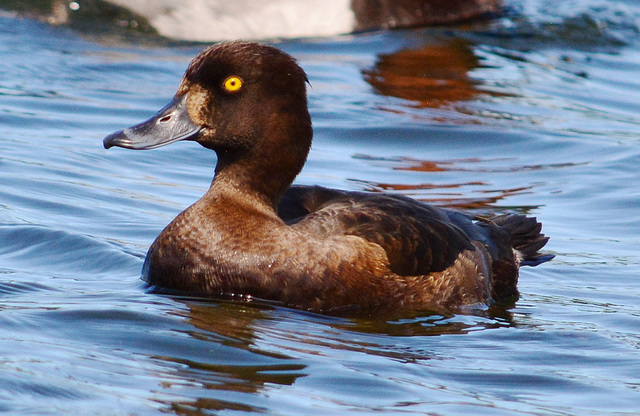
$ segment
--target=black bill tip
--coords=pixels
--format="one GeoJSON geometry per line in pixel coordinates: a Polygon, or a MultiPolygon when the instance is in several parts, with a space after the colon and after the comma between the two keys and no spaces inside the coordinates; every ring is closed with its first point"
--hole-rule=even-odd
{"type": "Polygon", "coordinates": [[[131,148],[132,146],[131,140],[127,137],[123,130],[121,130],[108,135],[104,138],[103,143],[104,149],[108,149],[115,146],[126,148],[131,148]]]}
{"type": "Polygon", "coordinates": [[[174,97],[171,103],[158,112],[157,114],[148,120],[135,126],[118,131],[107,136],[103,139],[103,144],[106,149],[117,146],[123,148],[140,150],[157,148],[181,140],[191,140],[198,136],[202,128],[194,123],[189,116],[186,106],[187,94],[174,97]]]}

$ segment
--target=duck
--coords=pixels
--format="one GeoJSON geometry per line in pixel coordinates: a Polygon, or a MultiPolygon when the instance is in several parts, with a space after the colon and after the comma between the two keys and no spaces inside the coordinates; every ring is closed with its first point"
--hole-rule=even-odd
{"type": "MultiPolygon", "coordinates": [[[[171,0],[106,0],[106,2],[127,9],[141,17],[135,22],[146,22],[161,35],[172,39],[203,42],[229,40],[240,38],[246,39],[291,38],[333,36],[357,32],[419,26],[452,24],[476,20],[501,13],[503,8],[503,0],[466,0],[462,1],[420,0],[399,1],[393,0],[326,0],[321,2],[313,0],[244,0],[240,2],[230,2],[226,0],[185,0],[178,2],[171,0]]],[[[68,21],[73,14],[74,10],[67,10],[65,16],[68,21]]]]}
{"type": "Polygon", "coordinates": [[[553,258],[540,252],[550,238],[541,233],[542,226],[536,218],[518,214],[505,214],[488,217],[432,206],[402,195],[373,192],[339,190],[316,186],[291,185],[305,164],[312,143],[313,131],[307,101],[307,75],[294,58],[274,46],[246,41],[214,43],[191,61],[171,102],[148,120],[104,137],[104,148],[152,149],[180,141],[194,141],[218,154],[214,177],[207,193],[177,216],[158,236],[149,249],[142,268],[142,279],[154,288],[175,293],[248,301],[263,301],[298,309],[327,314],[339,314],[347,311],[406,310],[452,311],[516,299],[519,268],[524,265],[535,266],[553,258]]]}

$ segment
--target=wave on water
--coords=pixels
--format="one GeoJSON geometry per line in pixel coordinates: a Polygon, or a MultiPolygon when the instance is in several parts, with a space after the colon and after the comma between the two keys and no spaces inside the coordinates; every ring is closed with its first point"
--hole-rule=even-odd
{"type": "MultiPolygon", "coordinates": [[[[0,225],[0,240],[4,242],[0,250],[3,261],[3,266],[30,273],[45,270],[50,273],[61,275],[68,273],[77,274],[78,270],[84,270],[85,274],[93,275],[113,273],[114,262],[123,266],[123,270],[130,270],[139,267],[140,260],[137,255],[118,243],[101,241],[88,236],[36,225],[10,224],[12,225],[0,225]]],[[[0,294],[4,290],[0,286],[0,294]]]]}
{"type": "Polygon", "coordinates": [[[568,44],[577,47],[588,47],[619,46],[627,44],[637,39],[640,32],[640,4],[632,0],[621,1],[603,0],[578,0],[559,2],[544,0],[511,0],[504,16],[491,23],[488,33],[503,38],[507,37],[526,38],[531,41],[549,44],[568,44]]]}

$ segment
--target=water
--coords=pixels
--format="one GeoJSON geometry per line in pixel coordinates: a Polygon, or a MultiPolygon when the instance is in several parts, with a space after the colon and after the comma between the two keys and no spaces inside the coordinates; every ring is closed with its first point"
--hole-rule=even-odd
{"type": "Polygon", "coordinates": [[[316,134],[308,163],[296,182],[356,190],[397,192],[442,205],[461,206],[481,212],[524,212],[541,218],[554,261],[521,271],[519,302],[506,309],[494,308],[480,315],[417,315],[370,319],[333,318],[285,309],[148,294],[138,277],[146,250],[163,227],[209,187],[216,155],[190,142],[146,152],[102,149],[103,135],[147,118],[170,99],[188,62],[202,49],[202,45],[120,44],[4,14],[0,18],[0,365],[0,410],[15,414],[259,414],[288,415],[413,414],[448,415],[628,415],[640,413],[640,193],[638,167],[640,163],[640,7],[633,1],[582,0],[558,4],[541,1],[513,3],[513,12],[496,21],[467,28],[419,30],[283,42],[278,45],[298,58],[311,78],[310,103],[316,134]]]}

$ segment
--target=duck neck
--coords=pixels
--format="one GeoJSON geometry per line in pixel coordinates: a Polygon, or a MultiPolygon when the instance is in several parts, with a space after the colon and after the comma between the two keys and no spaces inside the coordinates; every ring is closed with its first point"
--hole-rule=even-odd
{"type": "Polygon", "coordinates": [[[289,187],[304,165],[311,145],[312,133],[310,118],[301,121],[295,117],[289,117],[289,120],[278,119],[278,123],[264,123],[257,136],[248,138],[245,142],[255,144],[248,148],[232,148],[216,149],[218,161],[210,192],[221,193],[231,192],[235,195],[247,197],[269,207],[275,212],[282,196],[289,187]]]}

